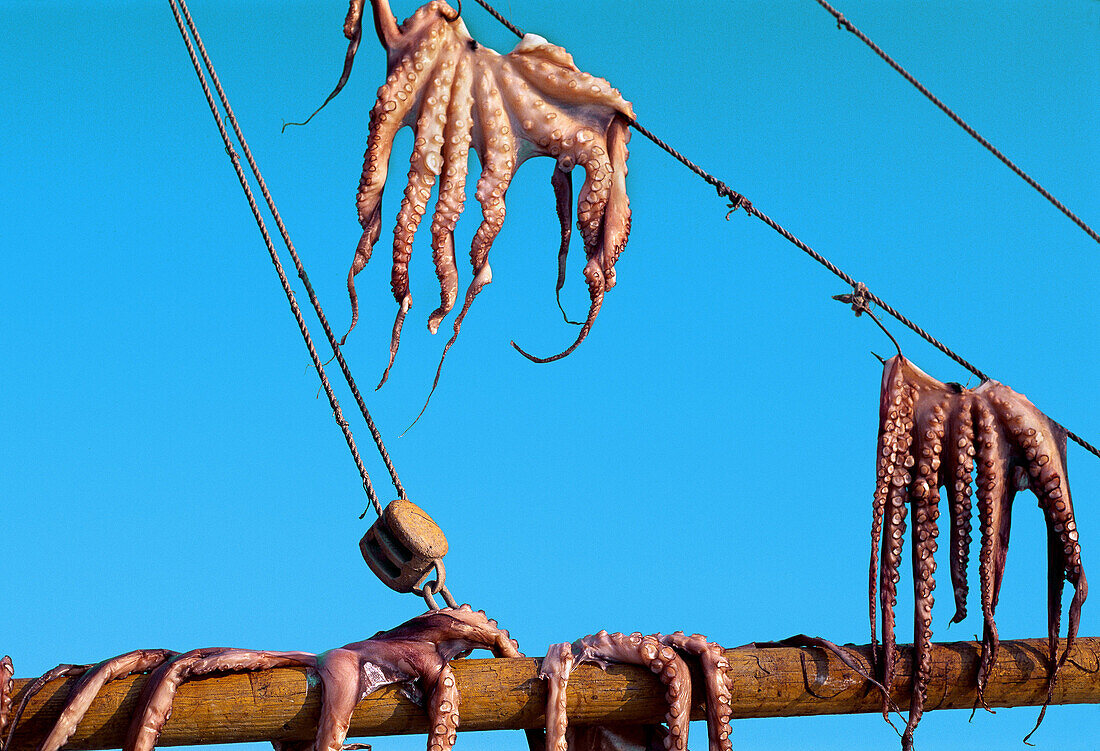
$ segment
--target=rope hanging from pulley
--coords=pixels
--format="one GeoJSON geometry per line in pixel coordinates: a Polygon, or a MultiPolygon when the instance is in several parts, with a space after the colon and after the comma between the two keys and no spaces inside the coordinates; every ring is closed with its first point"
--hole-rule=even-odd
{"type": "MultiPolygon", "coordinates": [[[[434,610],[433,594],[441,594],[450,605],[455,603],[446,587],[442,557],[448,548],[444,534],[425,512],[409,501],[381,436],[373,421],[286,230],[222,88],[184,0],[169,0],[193,65],[230,158],[268,250],[314,366],[361,477],[366,494],[378,517],[361,542],[362,555],[374,573],[394,591],[418,593],[434,610]],[[391,478],[399,499],[383,510],[359,453],[350,427],[342,413],[281,264],[195,52],[196,46],[231,126],[298,272],[330,345],[391,478]],[[193,46],[186,30],[195,38],[193,46]]],[[[857,316],[876,305],[963,367],[986,382],[991,378],[880,298],[855,279],[761,211],[752,202],[672,148],[629,114],[622,116],[628,124],[699,176],[729,201],[730,214],[738,209],[756,217],[850,286],[853,293],[836,297],[852,306],[857,316]]],[[[965,129],[1097,240],[1098,235],[996,150],[941,103],[826,2],[816,1],[836,16],[839,24],[858,36],[965,129]]],[[[484,0],[476,1],[518,37],[524,33],[484,0]]],[[[341,81],[325,103],[340,91],[350,72],[350,61],[358,44],[358,33],[352,40],[341,81]]],[[[1100,458],[1100,450],[1067,429],[1067,436],[1100,458]]],[[[361,11],[362,2],[353,2],[348,24],[358,7],[361,11]]],[[[876,324],[893,338],[872,314],[876,324]]]]}
{"type": "Polygon", "coordinates": [[[409,501],[381,435],[367,408],[307,275],[218,78],[185,0],[168,0],[210,110],[264,241],[312,362],[359,473],[367,496],[378,517],[361,541],[360,548],[365,561],[382,582],[396,591],[413,593],[424,598],[430,609],[439,609],[433,595],[440,594],[451,608],[457,604],[445,584],[445,569],[441,558],[447,551],[447,541],[441,530],[427,514],[409,501]],[[269,209],[343,374],[372,436],[379,454],[391,477],[398,499],[383,509],[359,453],[349,424],[344,416],[297,302],[241,164],[240,158],[225,126],[225,120],[229,123],[269,209]],[[203,72],[204,65],[225,112],[224,122],[203,72]],[[435,579],[427,581],[434,571],[435,579]]]}

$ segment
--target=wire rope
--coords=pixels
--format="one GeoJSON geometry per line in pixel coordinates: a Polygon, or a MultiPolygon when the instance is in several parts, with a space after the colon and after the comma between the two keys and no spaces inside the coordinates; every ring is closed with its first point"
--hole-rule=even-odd
{"type": "Polygon", "coordinates": [[[361,478],[367,496],[376,513],[381,514],[381,506],[357,447],[349,424],[345,418],[325,371],[278,254],[273,243],[226,127],[202,70],[204,64],[211,78],[230,124],[237,138],[301,278],[335,355],[369,428],[400,497],[405,499],[405,494],[379,432],[370,416],[307,276],[245,139],[203,44],[185,0],[169,0],[169,4],[210,109],[245,196],[264,241],[313,364],[361,478]],[[203,61],[201,66],[195,51],[197,46],[203,61]],[[193,45],[188,30],[195,40],[193,45]]]}
{"type": "MultiPolygon", "coordinates": [[[[872,302],[958,364],[984,381],[992,379],[987,374],[959,355],[867,288],[755,206],[743,195],[733,190],[724,182],[695,164],[635,120],[631,120],[629,125],[713,187],[721,197],[729,198],[731,212],[742,208],[749,216],[755,216],[810,257],[853,288],[854,292],[868,302],[872,302]]],[[[1057,426],[1066,431],[1068,437],[1100,459],[1100,449],[1053,420],[1057,426]]],[[[520,31],[484,0],[475,0],[517,35],[522,36],[520,31]]],[[[1086,225],[1086,230],[1095,236],[1086,225]]]]}
{"type": "Polygon", "coordinates": [[[967,133],[1082,229],[1096,242],[1100,243],[1100,235],[1001,152],[923,85],[844,16],[825,0],[814,0],[837,19],[837,26],[852,33],[887,63],[967,133]]]}

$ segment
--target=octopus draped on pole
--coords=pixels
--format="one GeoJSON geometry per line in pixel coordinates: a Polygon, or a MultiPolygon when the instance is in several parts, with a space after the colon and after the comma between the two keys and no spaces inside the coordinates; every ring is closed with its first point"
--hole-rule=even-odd
{"type": "MultiPolygon", "coordinates": [[[[456,743],[460,698],[449,660],[486,648],[498,657],[521,657],[517,642],[482,612],[464,606],[426,613],[368,639],[317,655],[301,652],[277,652],[208,647],[181,654],[165,650],[136,650],[91,666],[63,665],[45,675],[24,692],[24,702],[13,715],[12,733],[27,700],[49,680],[64,675],[80,675],[56,724],[37,751],[59,751],[72,736],[95,696],[107,682],[136,673],[152,671],[140,694],[124,747],[125,751],[152,751],[170,714],[176,689],[187,679],[215,673],[261,670],[279,667],[305,667],[320,674],[322,690],[321,716],[313,743],[273,741],[276,751],[340,751],[364,746],[345,743],[356,704],[385,685],[398,685],[405,696],[426,709],[429,717],[428,751],[448,751],[456,743]]],[[[531,751],[603,751],[612,748],[622,751],[683,751],[686,747],[691,699],[691,676],[683,656],[700,663],[706,688],[710,751],[729,751],[730,690],[722,648],[699,635],[631,635],[599,633],[570,644],[553,645],[542,665],[542,677],[550,681],[546,740],[541,731],[526,731],[531,751]],[[605,666],[612,661],[643,665],[658,674],[667,687],[667,728],[660,726],[568,728],[565,712],[565,692],[570,670],[585,661],[605,666]]],[[[0,700],[6,695],[4,677],[11,678],[11,662],[0,660],[0,700]]]]}
{"type": "MultiPolygon", "coordinates": [[[[432,333],[457,302],[458,279],[453,232],[464,206],[469,149],[474,148],[483,168],[475,191],[484,217],[474,236],[470,254],[473,276],[443,356],[454,342],[472,301],[493,278],[487,255],[505,219],[505,195],[518,166],[533,156],[550,156],[558,161],[552,177],[561,227],[558,286],[561,290],[571,229],[572,169],[582,166],[586,176],[578,198],[578,221],[587,257],[584,273],[590,291],[590,311],[574,343],[558,355],[538,359],[515,347],[532,361],[548,362],[570,354],[587,335],[599,311],[605,292],[616,284],[614,266],[626,244],[630,228],[630,212],[625,183],[632,107],[607,81],[580,71],[564,49],[528,33],[510,53],[502,55],[474,41],[457,12],[442,0],[432,0],[399,26],[386,0],[371,0],[377,34],[387,53],[387,78],[371,111],[368,144],[356,203],[363,231],[348,278],[353,329],[359,313],[353,277],[364,268],[381,233],[381,203],[394,137],[404,125],[415,128],[415,141],[408,178],[394,234],[391,288],[399,308],[393,328],[389,361],[379,386],[386,380],[397,352],[404,319],[412,304],[407,271],[414,237],[438,177],[440,185],[431,226],[433,257],[440,284],[441,305],[427,318],[432,333]]],[[[350,41],[343,76],[330,98],[343,88],[361,37],[363,0],[352,0],[344,30],[350,41]]]]}
{"type": "Polygon", "coordinates": [[[1051,669],[1048,696],[1076,638],[1087,587],[1066,471],[1067,433],[1022,395],[995,381],[987,381],[973,390],[934,380],[900,355],[886,361],[881,390],[877,483],[873,506],[872,551],[870,562],[870,613],[872,644],[876,644],[876,587],[881,586],[882,649],[879,668],[887,689],[893,684],[895,664],[894,610],[908,501],[912,511],[915,608],[912,700],[902,747],[911,748],[913,732],[921,717],[930,673],[931,620],[941,485],[948,491],[950,525],[950,565],[956,610],[952,623],[965,618],[968,589],[966,576],[971,538],[971,478],[975,471],[981,546],[979,565],[984,634],[977,686],[977,703],[984,705],[984,689],[996,660],[999,641],[994,618],[1006,560],[1013,500],[1018,490],[1031,489],[1046,519],[1048,548],[1048,634],[1051,669]],[[1076,589],[1070,606],[1065,650],[1058,656],[1063,581],[1068,581],[1076,589]]]}

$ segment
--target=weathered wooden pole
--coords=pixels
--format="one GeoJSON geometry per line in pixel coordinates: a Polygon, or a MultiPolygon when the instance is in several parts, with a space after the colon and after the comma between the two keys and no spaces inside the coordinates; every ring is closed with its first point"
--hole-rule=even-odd
{"type": "MultiPolygon", "coordinates": [[[[320,709],[321,687],[302,669],[278,669],[251,673],[211,676],[184,684],[178,691],[171,717],[159,741],[163,746],[272,740],[311,740],[320,709]]],[[[880,693],[829,652],[816,648],[762,648],[750,646],[727,650],[734,684],[732,703],[733,718],[796,716],[877,712],[881,706],[880,693]]],[[[461,695],[461,729],[465,730],[518,729],[542,726],[545,685],[538,677],[538,659],[522,659],[475,659],[455,661],[454,670],[461,695]]],[[[585,665],[574,672],[569,685],[569,716],[575,724],[659,722],[664,715],[663,688],[654,676],[640,668],[624,666],[603,670],[585,665]]],[[[988,703],[994,707],[1040,705],[1046,697],[1048,669],[1045,640],[1002,641],[999,659],[985,691],[988,703]]],[[[926,710],[973,707],[980,648],[977,642],[934,644],[926,710]]],[[[105,749],[121,747],[133,706],[146,678],[140,675],[109,684],[96,699],[67,749],[105,749]]],[[[359,737],[427,732],[424,712],[388,688],[359,703],[349,735],[359,737]]],[[[1080,638],[1056,686],[1053,704],[1100,703],[1100,637],[1080,638]]],[[[75,678],[53,681],[31,700],[8,751],[33,751],[55,721],[75,678]]],[[[903,708],[909,705],[908,649],[903,647],[894,701],[903,708]]],[[[849,648],[869,672],[869,646],[849,648]]],[[[30,680],[15,681],[16,705],[30,680]]],[[[698,705],[693,716],[703,716],[698,705]]]]}

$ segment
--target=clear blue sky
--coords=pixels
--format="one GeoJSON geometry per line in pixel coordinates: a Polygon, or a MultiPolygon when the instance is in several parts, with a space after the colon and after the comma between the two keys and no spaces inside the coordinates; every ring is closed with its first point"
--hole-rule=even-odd
{"type": "MultiPolygon", "coordinates": [[[[420,602],[379,585],[358,556],[363,494],[225,155],[165,3],[0,3],[5,115],[0,121],[0,242],[4,248],[0,489],[5,567],[0,647],[25,677],[62,662],[92,662],[133,648],[223,645],[320,651],[389,627],[419,612],[420,602]]],[[[728,646],[808,632],[840,642],[868,641],[866,579],[880,367],[869,352],[890,352],[882,333],[829,298],[846,288],[761,223],[727,211],[710,188],[636,134],[629,166],[634,231],[594,331],[573,357],[540,367],[516,355],[507,341],[549,354],[573,339],[553,302],[557,233],[547,159],[525,163],[508,195],[509,217],[491,255],[495,281],[477,300],[424,419],[398,439],[423,402],[445,339],[423,329],[437,293],[425,226],[412,262],[414,307],[389,384],[367,397],[410,494],[449,534],[448,582],[456,596],[496,616],[531,654],[597,630],[700,631],[728,646]]],[[[1099,441],[1097,296],[1100,248],[809,1],[651,3],[502,0],[501,9],[519,25],[567,47],[581,67],[614,83],[647,125],[972,361],[1093,442],[1099,441]]],[[[844,3],[840,10],[1093,226],[1100,224],[1100,2],[844,3]]],[[[346,45],[340,32],[346,3],[193,2],[194,16],[330,318],[340,328],[350,317],[343,282],[360,232],[353,208],[370,110],[385,58],[368,33],[348,88],[306,128],[278,130],[316,108],[336,80],[346,45]]],[[[382,243],[359,282],[362,318],[344,353],[367,392],[386,364],[392,313],[387,246],[412,138],[404,130],[395,146],[382,243]]],[[[1020,499],[997,621],[1004,639],[1045,635],[1045,527],[1033,501],[1020,499]]],[[[878,716],[736,721],[737,749],[895,749],[898,740],[878,716]]],[[[987,713],[930,712],[916,736],[921,749],[1015,749],[1037,715],[1032,708],[987,713]]],[[[1071,445],[1071,474],[1087,572],[1100,560],[1100,461],[1071,445]]],[[[1056,707],[1034,739],[1044,749],[1092,749],[1100,730],[1096,707],[1056,707]]],[[[911,359],[942,380],[968,381],[966,373],[898,325],[888,323],[911,359]]],[[[965,640],[981,630],[979,607],[951,630],[945,557],[933,627],[936,640],[965,640]]],[[[465,22],[481,42],[506,51],[515,39],[470,0],[465,22]]],[[[563,299],[576,317],[588,303],[577,247],[563,299]]],[[[521,748],[520,733],[460,736],[461,748],[521,748]]],[[[358,419],[351,420],[379,490],[388,497],[386,476],[358,419]]],[[[911,639],[908,572],[899,605],[900,639],[911,639]]],[[[470,204],[457,233],[460,259],[478,218],[470,204]]],[[[1081,632],[1096,636],[1100,602],[1087,602],[1081,632]]],[[[421,749],[423,738],[378,740],[378,749],[421,749]]],[[[415,2],[393,0],[401,18],[415,2]]]]}

